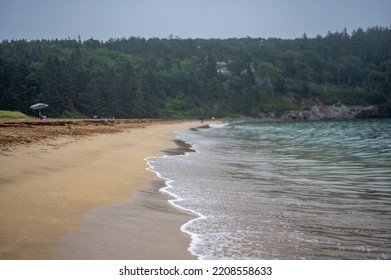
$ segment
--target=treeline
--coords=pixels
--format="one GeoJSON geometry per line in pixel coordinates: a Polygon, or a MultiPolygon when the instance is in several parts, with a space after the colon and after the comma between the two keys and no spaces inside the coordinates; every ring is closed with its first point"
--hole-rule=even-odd
{"type": "Polygon", "coordinates": [[[51,106],[44,111],[51,117],[73,117],[90,116],[125,118],[187,117],[244,115],[255,116],[262,112],[278,109],[298,109],[317,104],[338,104],[355,105],[373,104],[390,106],[391,99],[391,29],[384,27],[374,27],[366,30],[358,29],[349,34],[345,31],[330,33],[324,37],[309,38],[304,34],[302,38],[293,40],[252,38],[230,39],[183,39],[177,38],[161,39],[153,38],[147,40],[143,38],[113,39],[103,42],[92,39],[86,40],[45,40],[29,41],[21,40],[0,42],[0,109],[20,111],[31,115],[30,105],[39,102],[47,103],[51,106]]]}

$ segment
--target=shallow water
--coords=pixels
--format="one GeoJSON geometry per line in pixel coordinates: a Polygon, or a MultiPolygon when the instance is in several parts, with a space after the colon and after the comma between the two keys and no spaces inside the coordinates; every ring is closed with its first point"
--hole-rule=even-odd
{"type": "Polygon", "coordinates": [[[362,120],[355,121],[274,122],[241,123],[180,132],[177,137],[190,144],[198,152],[190,152],[185,156],[174,155],[150,159],[151,167],[163,177],[169,180],[164,190],[178,198],[172,202],[175,206],[198,214],[196,218],[181,227],[193,238],[189,250],[201,259],[391,259],[391,120],[362,120]]]}

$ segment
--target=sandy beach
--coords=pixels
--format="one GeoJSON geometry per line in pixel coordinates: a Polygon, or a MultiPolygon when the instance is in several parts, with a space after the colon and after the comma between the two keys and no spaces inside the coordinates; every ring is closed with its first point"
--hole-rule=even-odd
{"type": "Polygon", "coordinates": [[[28,122],[21,125],[15,125],[11,123],[0,125],[0,259],[190,259],[194,258],[186,251],[191,238],[179,231],[180,226],[192,217],[188,214],[178,211],[169,205],[165,196],[157,191],[165,183],[156,178],[155,174],[147,170],[146,157],[159,156],[163,148],[174,148],[175,131],[197,126],[199,122],[188,121],[184,122],[154,121],[145,120],[140,122],[80,123],[52,124],[43,126],[28,122]]]}

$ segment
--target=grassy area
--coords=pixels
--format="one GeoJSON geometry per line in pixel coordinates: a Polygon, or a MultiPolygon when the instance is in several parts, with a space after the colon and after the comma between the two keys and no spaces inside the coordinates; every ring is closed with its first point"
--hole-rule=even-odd
{"type": "Polygon", "coordinates": [[[20,112],[16,111],[10,111],[0,110],[0,119],[3,118],[32,118],[20,112]]]}
{"type": "Polygon", "coordinates": [[[79,113],[75,111],[71,111],[65,110],[59,117],[59,118],[66,119],[83,119],[87,118],[86,116],[79,113]]]}
{"type": "Polygon", "coordinates": [[[268,97],[264,97],[260,107],[261,111],[266,112],[272,111],[275,109],[284,111],[287,110],[300,110],[300,105],[296,103],[285,100],[283,98],[279,97],[274,98],[268,97]]]}

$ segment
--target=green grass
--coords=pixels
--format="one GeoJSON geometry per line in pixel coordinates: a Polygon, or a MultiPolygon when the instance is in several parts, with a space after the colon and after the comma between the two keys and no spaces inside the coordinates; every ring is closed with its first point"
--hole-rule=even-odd
{"type": "Polygon", "coordinates": [[[0,110],[0,118],[32,118],[20,112],[16,111],[10,111],[0,110]]]}
{"type": "Polygon", "coordinates": [[[270,98],[265,98],[263,99],[261,104],[260,109],[267,112],[276,109],[284,111],[291,110],[300,110],[300,106],[299,104],[290,102],[281,98],[272,98],[268,97],[270,98]]]}
{"type": "Polygon", "coordinates": [[[58,116],[59,118],[66,119],[83,119],[87,118],[86,116],[79,113],[75,111],[70,111],[66,110],[59,116],[58,116]]]}

